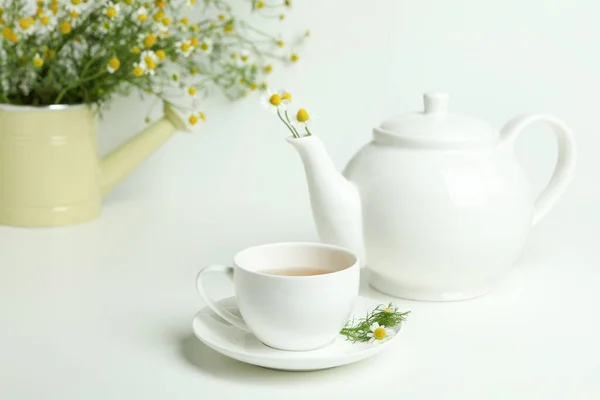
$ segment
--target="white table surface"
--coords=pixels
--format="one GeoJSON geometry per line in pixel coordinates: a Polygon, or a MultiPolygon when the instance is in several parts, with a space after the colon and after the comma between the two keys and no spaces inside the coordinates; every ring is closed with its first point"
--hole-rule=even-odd
{"type": "MultiPolygon", "coordinates": [[[[191,208],[169,198],[151,200],[125,192],[117,193],[107,203],[101,219],[76,227],[34,230],[0,227],[0,399],[22,399],[294,399],[383,398],[394,399],[587,399],[600,398],[600,313],[600,260],[597,249],[599,213],[590,214],[587,220],[572,218],[575,207],[562,204],[535,230],[521,260],[491,294],[475,300],[450,303],[425,303],[395,299],[397,306],[413,312],[393,349],[379,356],[350,366],[317,372],[291,373],[264,369],[230,360],[207,348],[195,338],[191,330],[192,317],[203,305],[195,291],[195,275],[203,264],[228,261],[237,248],[265,241],[316,238],[304,211],[295,216],[281,203],[266,207],[233,199],[211,203],[202,194],[186,196],[191,208]],[[217,210],[228,210],[226,219],[217,210]],[[290,226],[308,227],[299,232],[290,226]]],[[[228,282],[215,279],[213,291],[217,298],[232,295],[228,282]]],[[[368,288],[365,276],[363,295],[387,301],[391,299],[368,288]]],[[[582,203],[579,209],[595,206],[592,200],[582,203]]]]}

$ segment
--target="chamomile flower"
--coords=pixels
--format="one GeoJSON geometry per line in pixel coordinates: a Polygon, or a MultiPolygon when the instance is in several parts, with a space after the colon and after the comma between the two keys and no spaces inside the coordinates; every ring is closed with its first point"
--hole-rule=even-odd
{"type": "Polygon", "coordinates": [[[251,62],[250,53],[246,50],[242,50],[240,53],[239,57],[238,59],[241,64],[248,64],[251,62]]]}
{"type": "Polygon", "coordinates": [[[213,40],[207,37],[202,39],[199,43],[197,47],[205,54],[209,54],[212,52],[213,48],[213,40]]]}
{"type": "Polygon", "coordinates": [[[38,16],[37,23],[35,27],[38,34],[46,34],[56,29],[57,21],[56,17],[51,14],[42,14],[38,16]]]}
{"type": "Polygon", "coordinates": [[[159,36],[163,38],[167,37],[169,34],[169,27],[168,25],[164,25],[162,22],[156,24],[156,29],[158,33],[159,36]]]}
{"type": "Polygon", "coordinates": [[[197,0],[187,0],[187,3],[189,7],[192,7],[196,5],[197,4],[197,0]]]}
{"type": "Polygon", "coordinates": [[[15,30],[18,35],[24,36],[26,37],[36,33],[35,24],[35,19],[32,17],[24,17],[17,22],[15,30]]]}
{"type": "Polygon", "coordinates": [[[134,63],[133,66],[133,73],[135,77],[139,77],[143,76],[146,72],[145,65],[145,63],[134,63]]]}
{"type": "Polygon", "coordinates": [[[140,64],[144,64],[145,68],[145,73],[150,75],[154,75],[159,62],[159,58],[154,51],[147,51],[142,52],[140,56],[140,64]]]}
{"type": "Polygon", "coordinates": [[[85,3],[81,0],[71,0],[67,2],[66,1],[65,7],[69,13],[74,12],[80,14],[84,11],[85,3]]]}
{"type": "Polygon", "coordinates": [[[119,59],[117,57],[113,57],[108,63],[107,65],[107,69],[110,74],[112,74],[116,72],[120,67],[121,64],[119,59]]]}
{"type": "Polygon", "coordinates": [[[134,13],[132,15],[133,20],[140,24],[146,22],[148,19],[148,10],[144,7],[142,6],[134,13]]]}
{"type": "Polygon", "coordinates": [[[146,34],[139,34],[138,38],[142,47],[146,48],[150,48],[156,44],[158,39],[158,37],[153,33],[150,33],[146,34]]]}
{"type": "Polygon", "coordinates": [[[395,331],[393,329],[387,328],[384,326],[380,326],[378,322],[374,322],[370,327],[370,332],[366,335],[371,338],[368,343],[375,344],[379,344],[384,342],[390,339],[395,335],[395,331]]]}
{"type": "Polygon", "coordinates": [[[120,5],[112,2],[113,1],[110,1],[106,3],[105,14],[108,18],[113,19],[117,16],[120,10],[120,5]]]}
{"type": "Polygon", "coordinates": [[[189,87],[187,91],[188,95],[195,99],[197,96],[197,89],[194,87],[189,87]]]}
{"type": "Polygon", "coordinates": [[[34,57],[32,62],[35,67],[40,68],[44,65],[44,61],[42,57],[37,53],[36,53],[34,57]]]}
{"type": "Polygon", "coordinates": [[[261,102],[263,106],[272,112],[276,114],[278,110],[285,111],[287,107],[290,103],[292,98],[290,93],[284,90],[274,90],[267,89],[261,98],[261,102]]]}
{"type": "Polygon", "coordinates": [[[194,49],[190,40],[184,40],[176,43],[177,52],[185,57],[189,57],[193,51],[194,49]]]}

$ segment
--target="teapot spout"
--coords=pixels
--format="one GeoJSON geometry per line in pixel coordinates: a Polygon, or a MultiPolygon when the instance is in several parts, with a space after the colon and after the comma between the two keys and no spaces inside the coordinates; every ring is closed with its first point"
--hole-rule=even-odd
{"type": "Polygon", "coordinates": [[[358,190],[354,184],[346,179],[335,167],[326,151],[322,142],[316,135],[299,138],[288,138],[288,142],[297,150],[304,165],[309,191],[315,225],[321,240],[326,243],[345,247],[353,250],[364,264],[365,261],[362,228],[362,221],[361,202],[358,190]]]}
{"type": "Polygon", "coordinates": [[[172,136],[175,131],[188,131],[187,126],[170,106],[171,105],[164,103],[164,117],[151,125],[131,139],[116,149],[111,152],[101,160],[101,169],[102,173],[101,184],[102,195],[105,196],[111,191],[143,161],[147,158],[157,149],[172,136]]]}

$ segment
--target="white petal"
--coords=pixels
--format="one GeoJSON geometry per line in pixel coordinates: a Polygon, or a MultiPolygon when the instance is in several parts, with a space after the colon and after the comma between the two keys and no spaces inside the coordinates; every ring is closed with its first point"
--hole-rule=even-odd
{"type": "Polygon", "coordinates": [[[371,332],[367,334],[367,336],[373,338],[374,336],[372,332],[371,332]]]}
{"type": "Polygon", "coordinates": [[[370,330],[373,331],[379,327],[379,323],[378,322],[374,322],[370,327],[370,330]]]}

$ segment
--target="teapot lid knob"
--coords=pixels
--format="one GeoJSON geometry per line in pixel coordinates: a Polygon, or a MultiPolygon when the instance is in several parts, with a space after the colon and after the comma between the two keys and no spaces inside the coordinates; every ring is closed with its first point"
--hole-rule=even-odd
{"type": "Polygon", "coordinates": [[[449,94],[447,93],[433,92],[435,93],[428,93],[424,94],[424,108],[425,114],[442,115],[447,114],[448,110],[449,98],[449,94]]]}

